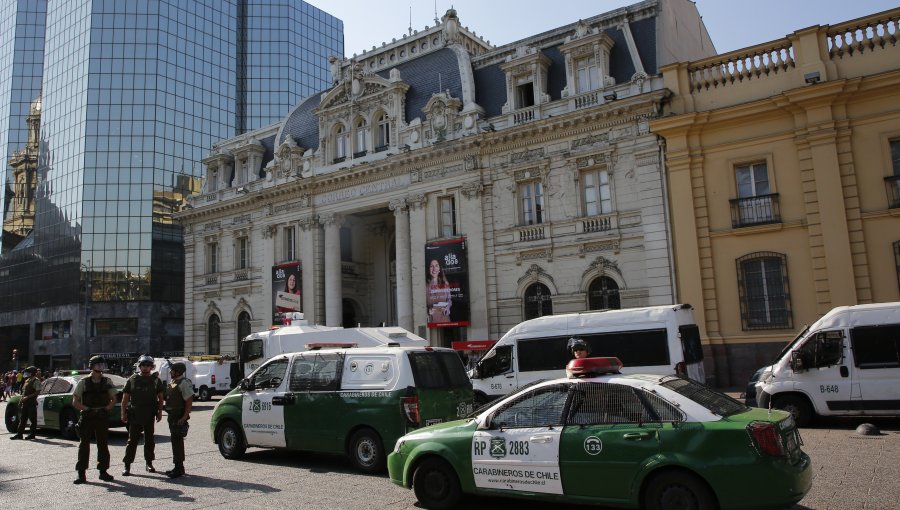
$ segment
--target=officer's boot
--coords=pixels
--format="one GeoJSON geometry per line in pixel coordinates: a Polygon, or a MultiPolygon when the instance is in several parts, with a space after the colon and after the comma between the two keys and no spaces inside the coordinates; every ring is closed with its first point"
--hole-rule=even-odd
{"type": "Polygon", "coordinates": [[[124,466],[124,468],[122,472],[122,476],[129,476],[131,475],[130,468],[130,463],[125,463],[124,466]]]}
{"type": "Polygon", "coordinates": [[[147,461],[146,466],[146,471],[150,473],[156,473],[156,469],[154,467],[152,463],[152,461],[147,461]]]}
{"type": "Polygon", "coordinates": [[[86,483],[86,473],[84,470],[80,470],[76,472],[78,473],[77,478],[72,482],[75,484],[82,484],[86,483]]]}
{"type": "Polygon", "coordinates": [[[171,471],[166,471],[166,475],[170,478],[177,478],[183,476],[185,473],[184,469],[183,464],[176,464],[174,469],[170,470],[171,471]]]}
{"type": "Polygon", "coordinates": [[[19,440],[23,439],[23,435],[20,433],[18,433],[10,437],[11,440],[19,440]]]}
{"type": "Polygon", "coordinates": [[[115,478],[111,475],[105,470],[101,470],[99,475],[99,479],[103,481],[113,481],[114,479],[115,478]]]}

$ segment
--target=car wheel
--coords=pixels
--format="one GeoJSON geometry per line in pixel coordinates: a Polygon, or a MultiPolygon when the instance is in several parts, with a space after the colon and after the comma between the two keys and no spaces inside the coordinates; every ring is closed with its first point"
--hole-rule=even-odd
{"type": "Polygon", "coordinates": [[[218,444],[220,453],[224,458],[233,460],[238,459],[243,456],[246,450],[246,445],[241,431],[235,423],[231,422],[227,422],[219,428],[218,437],[218,444]]]}
{"type": "Polygon", "coordinates": [[[459,503],[462,494],[459,479],[454,469],[445,461],[439,458],[433,457],[423,460],[413,473],[413,486],[414,492],[420,504],[427,509],[442,510],[453,508],[459,503]]]}
{"type": "Polygon", "coordinates": [[[795,422],[798,427],[808,427],[812,422],[812,410],[808,402],[802,397],[794,395],[784,395],[775,398],[772,406],[778,409],[790,412],[793,417],[795,422]]]}
{"type": "Polygon", "coordinates": [[[13,404],[8,404],[6,408],[5,421],[8,432],[12,433],[16,433],[18,429],[18,409],[17,405],[13,404]]]}
{"type": "Polygon", "coordinates": [[[668,471],[660,474],[653,478],[646,487],[644,493],[644,507],[650,510],[711,510],[716,508],[716,499],[711,491],[703,481],[693,474],[682,471],[668,471]]]}
{"type": "Polygon", "coordinates": [[[200,401],[207,401],[211,399],[210,391],[209,390],[206,386],[202,386],[199,390],[198,395],[200,401]]]}
{"type": "Polygon", "coordinates": [[[377,433],[370,429],[363,429],[356,432],[351,438],[349,451],[351,460],[354,466],[359,470],[366,473],[375,473],[381,471],[384,467],[384,452],[381,440],[377,433]]]}
{"type": "Polygon", "coordinates": [[[61,414],[60,421],[60,431],[63,438],[71,440],[76,440],[79,438],[78,431],[78,417],[73,409],[67,409],[61,414]]]}

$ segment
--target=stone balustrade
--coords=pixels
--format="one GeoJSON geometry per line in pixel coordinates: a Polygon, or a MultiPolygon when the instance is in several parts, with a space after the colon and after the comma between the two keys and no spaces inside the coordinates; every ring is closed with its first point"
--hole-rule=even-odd
{"type": "Polygon", "coordinates": [[[786,71],[795,67],[792,43],[787,38],[774,42],[692,63],[687,69],[690,81],[690,93],[699,92],[712,88],[722,87],[786,71]]]}
{"type": "Polygon", "coordinates": [[[530,226],[524,227],[519,228],[519,241],[531,241],[540,240],[545,238],[545,230],[543,225],[538,225],[534,226],[530,226]]]}
{"type": "Polygon", "coordinates": [[[836,25],[830,26],[826,33],[829,55],[833,59],[837,58],[852,57],[854,54],[873,51],[877,48],[883,49],[889,45],[896,46],[898,39],[898,19],[900,19],[900,12],[894,10],[881,15],[875,15],[836,25]]]}

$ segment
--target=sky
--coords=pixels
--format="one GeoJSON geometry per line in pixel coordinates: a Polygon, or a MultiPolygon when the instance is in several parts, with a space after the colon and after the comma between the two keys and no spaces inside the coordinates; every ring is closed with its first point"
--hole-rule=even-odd
{"type": "MultiPolygon", "coordinates": [[[[400,37],[408,31],[411,16],[413,29],[421,31],[427,26],[434,26],[435,10],[439,19],[452,5],[457,11],[461,24],[498,46],[638,2],[638,0],[559,0],[555,1],[507,0],[306,0],[311,4],[343,20],[345,40],[345,56],[349,57],[400,37]]],[[[697,6],[718,53],[728,52],[781,38],[800,29],[816,25],[835,24],[900,6],[897,1],[876,0],[696,0],[697,6]]]]}

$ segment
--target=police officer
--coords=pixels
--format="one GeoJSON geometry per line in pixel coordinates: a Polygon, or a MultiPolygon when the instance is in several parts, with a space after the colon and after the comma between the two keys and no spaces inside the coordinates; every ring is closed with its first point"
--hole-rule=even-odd
{"type": "Polygon", "coordinates": [[[571,337],[568,342],[568,348],[572,355],[576,359],[585,358],[589,356],[590,352],[589,346],[582,338],[576,337],[571,337]]]}
{"type": "Polygon", "coordinates": [[[90,375],[81,379],[76,385],[73,396],[73,406],[81,412],[78,427],[80,438],[76,468],[78,476],[73,483],[82,484],[86,482],[86,470],[89,462],[91,441],[96,438],[97,448],[97,467],[100,472],[99,478],[104,481],[111,481],[115,478],[107,472],[110,464],[110,458],[108,443],[109,414],[116,402],[116,389],[111,379],[102,375],[106,368],[106,363],[104,358],[100,356],[94,356],[89,359],[90,375]]]}
{"type": "Polygon", "coordinates": [[[156,472],[152,463],[155,458],[154,423],[161,421],[165,388],[162,382],[152,372],[155,367],[153,358],[148,355],[143,355],[138,359],[139,372],[131,376],[124,385],[121,412],[121,421],[128,426],[128,440],[123,460],[124,464],[123,476],[130,476],[130,465],[135,459],[137,447],[142,435],[144,436],[144,458],[146,462],[146,471],[152,473],[156,472]]]}
{"type": "Polygon", "coordinates": [[[172,363],[170,370],[171,381],[167,387],[165,408],[168,414],[168,423],[171,436],[173,455],[174,468],[164,473],[170,478],[176,478],[185,475],[184,466],[185,455],[184,448],[184,438],[187,432],[187,427],[193,399],[193,383],[188,379],[184,377],[186,367],[184,363],[172,363]]]}
{"type": "Polygon", "coordinates": [[[37,397],[40,390],[40,380],[36,377],[37,368],[33,366],[29,366],[24,371],[24,379],[21,390],[23,395],[20,401],[19,420],[17,433],[9,439],[16,440],[23,439],[23,432],[25,431],[26,423],[29,420],[31,425],[30,433],[24,439],[35,439],[37,408],[37,397]]]}

